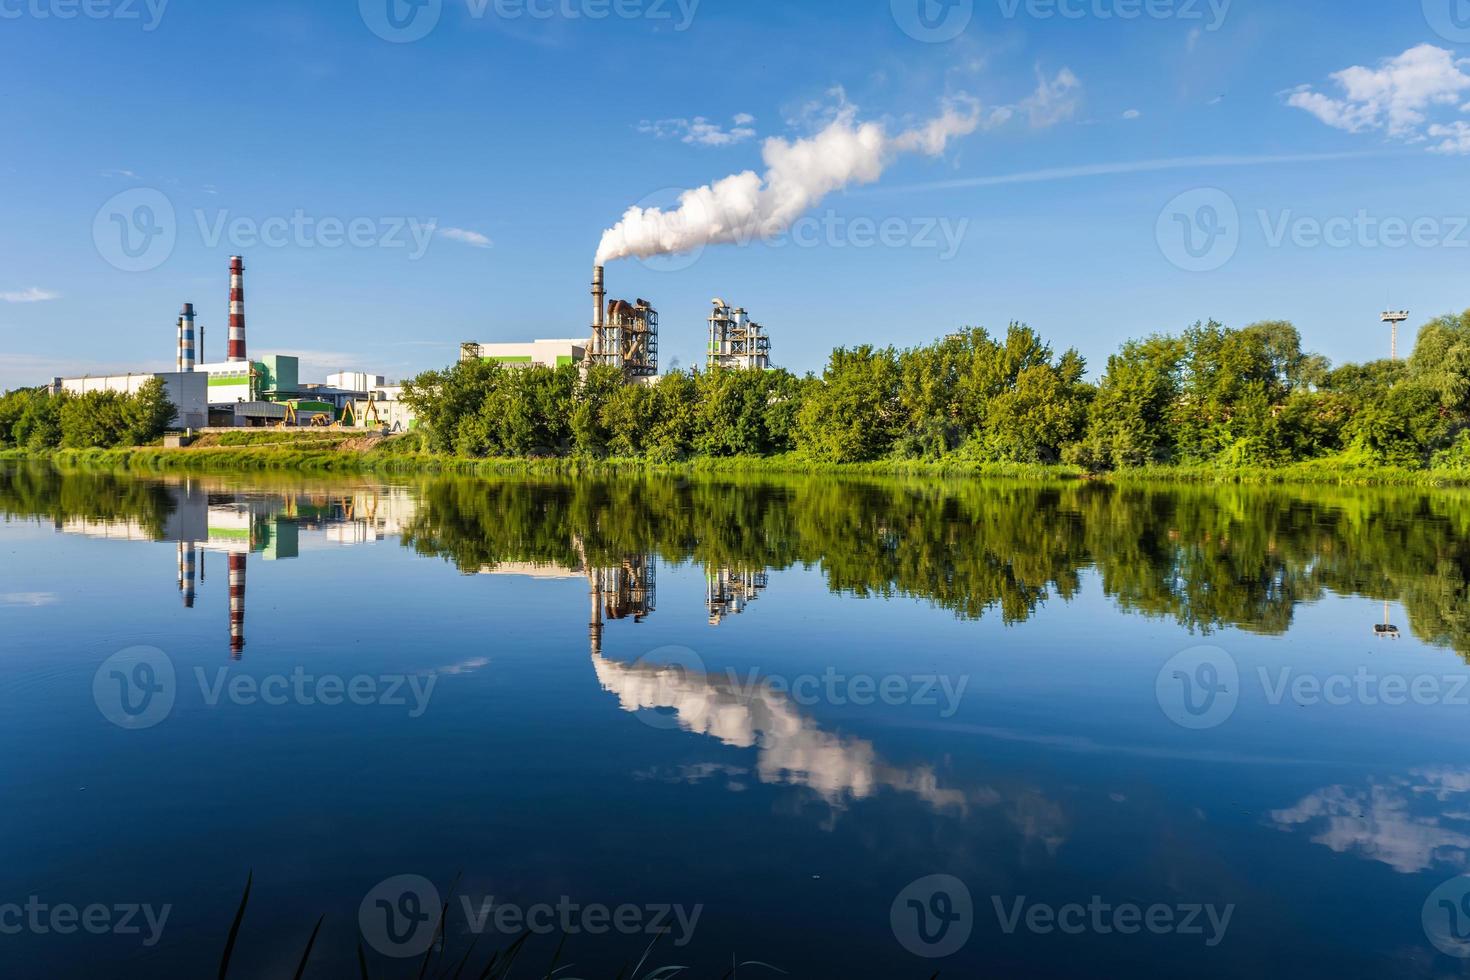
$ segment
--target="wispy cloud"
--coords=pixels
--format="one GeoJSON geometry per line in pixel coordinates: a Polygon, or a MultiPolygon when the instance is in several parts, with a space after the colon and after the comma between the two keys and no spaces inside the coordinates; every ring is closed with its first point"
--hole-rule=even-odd
{"type": "Polygon", "coordinates": [[[1076,115],[1081,103],[1082,82],[1069,68],[1062,68],[1053,78],[1047,78],[1038,66],[1037,73],[1038,87],[1031,95],[1021,101],[1017,108],[1027,115],[1033,128],[1046,128],[1071,119],[1076,115]]]}
{"type": "Polygon", "coordinates": [[[60,600],[59,594],[50,592],[20,592],[0,594],[0,607],[15,608],[37,608],[57,604],[60,600]]]}
{"type": "Polygon", "coordinates": [[[139,179],[138,174],[133,171],[125,169],[107,169],[99,172],[99,176],[110,179],[121,178],[135,180],[139,179]]]}
{"type": "Polygon", "coordinates": [[[889,191],[947,190],[1029,183],[1189,169],[1213,169],[1330,161],[1383,155],[1378,153],[1345,153],[1262,156],[1206,156],[1171,158],[1052,168],[998,175],[957,179],[862,191],[856,193],[881,193],[889,191]]]}
{"type": "Polygon", "coordinates": [[[478,248],[487,249],[493,248],[493,243],[491,239],[483,234],[471,230],[451,227],[437,230],[440,237],[478,248]]]}
{"type": "Polygon", "coordinates": [[[739,144],[754,138],[757,134],[754,125],[756,118],[748,113],[738,113],[732,118],[729,129],[702,116],[687,119],[679,118],[640,122],[637,128],[639,132],[661,139],[677,138],[685,144],[709,147],[725,147],[739,144]]]}
{"type": "Polygon", "coordinates": [[[1136,120],[1140,118],[1142,114],[1138,109],[1129,109],[1122,114],[1122,118],[1126,120],[1136,120]]]}
{"type": "Polygon", "coordinates": [[[8,303],[36,303],[50,301],[61,298],[61,294],[52,291],[35,288],[30,288],[25,290],[5,292],[0,292],[0,301],[8,303]]]}

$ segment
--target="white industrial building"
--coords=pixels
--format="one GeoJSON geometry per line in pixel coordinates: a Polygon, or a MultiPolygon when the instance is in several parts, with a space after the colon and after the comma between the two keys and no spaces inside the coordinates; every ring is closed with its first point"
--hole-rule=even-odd
{"type": "Polygon", "coordinates": [[[544,339],[526,343],[467,343],[462,346],[461,361],[480,360],[493,361],[508,367],[526,367],[537,366],[551,368],[580,364],[586,356],[587,339],[544,339]]]}
{"type": "Polygon", "coordinates": [[[155,378],[163,379],[167,399],[175,406],[176,413],[169,427],[179,429],[202,428],[208,425],[209,375],[192,372],[166,372],[87,377],[54,380],[52,390],[78,395],[96,392],[112,392],[127,396],[135,395],[146,383],[155,378]]]}

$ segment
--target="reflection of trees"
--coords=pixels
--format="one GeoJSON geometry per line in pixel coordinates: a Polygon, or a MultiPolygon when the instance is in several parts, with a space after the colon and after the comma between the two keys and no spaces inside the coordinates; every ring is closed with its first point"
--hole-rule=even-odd
{"type": "Polygon", "coordinates": [[[162,484],[111,473],[62,473],[46,464],[12,464],[0,467],[0,512],[7,516],[49,520],[59,523],[80,518],[98,522],[133,521],[161,540],[167,519],[177,506],[175,496],[162,484]]]}
{"type": "MultiPolygon", "coordinates": [[[[1412,631],[1422,640],[1470,654],[1470,495],[1454,491],[1115,485],[1020,485],[958,481],[712,478],[695,480],[630,474],[598,479],[423,479],[411,488],[418,506],[406,524],[405,543],[425,555],[442,556],[469,573],[512,561],[578,567],[618,567],[627,556],[653,554],[670,563],[694,562],[708,569],[817,567],[831,589],[858,595],[919,597],[970,619],[996,612],[1008,623],[1024,622],[1047,598],[1075,596],[1084,570],[1095,569],[1106,593],[1128,612],[1166,618],[1202,632],[1226,626],[1275,635],[1290,629],[1296,605],[1333,593],[1404,602],[1412,631]]],[[[132,517],[161,523],[170,499],[161,484],[112,475],[69,473],[25,466],[0,469],[0,510],[30,516],[132,517]]],[[[231,487],[249,486],[252,477],[230,479],[231,487]]]]}

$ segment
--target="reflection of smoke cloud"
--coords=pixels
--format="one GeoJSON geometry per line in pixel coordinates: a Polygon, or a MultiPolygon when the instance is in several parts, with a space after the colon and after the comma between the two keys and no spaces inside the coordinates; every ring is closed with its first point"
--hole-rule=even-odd
{"type": "Polygon", "coordinates": [[[742,691],[729,681],[686,672],[679,668],[644,665],[627,666],[594,654],[593,665],[602,687],[617,696],[625,711],[672,709],[682,729],[716,738],[728,746],[758,749],[756,774],[762,783],[784,783],[812,788],[830,804],[839,807],[847,798],[866,799],[883,787],[915,795],[937,809],[967,806],[964,792],[941,788],[932,767],[923,766],[907,769],[890,765],[879,757],[870,741],[844,737],[820,730],[813,720],[799,713],[785,697],[760,684],[742,691]]]}
{"type": "Polygon", "coordinates": [[[1395,777],[1384,783],[1373,780],[1364,789],[1333,785],[1310,794],[1292,807],[1270,813],[1271,820],[1282,830],[1311,826],[1315,831],[1311,840],[1338,853],[1352,853],[1382,863],[1404,874],[1426,871],[1440,864],[1464,869],[1470,849],[1470,817],[1462,810],[1444,810],[1423,806],[1427,802],[1444,803],[1470,792],[1470,770],[1441,769],[1413,770],[1405,777],[1395,777]]]}

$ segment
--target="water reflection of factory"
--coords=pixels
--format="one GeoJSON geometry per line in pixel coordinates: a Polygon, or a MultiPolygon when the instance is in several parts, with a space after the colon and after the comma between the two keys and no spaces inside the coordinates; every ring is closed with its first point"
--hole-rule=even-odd
{"type": "MultiPolygon", "coordinates": [[[[177,543],[177,588],[185,608],[194,608],[211,571],[220,575],[209,556],[224,556],[232,655],[238,658],[244,650],[248,563],[252,556],[267,562],[297,559],[304,551],[377,542],[409,531],[419,510],[419,502],[408,489],[379,487],[283,492],[234,490],[207,480],[186,479],[157,487],[163,501],[153,519],[72,517],[55,522],[59,532],[105,539],[177,543]]],[[[548,562],[504,562],[481,568],[480,574],[520,576],[541,579],[586,579],[590,600],[589,633],[594,654],[600,652],[606,623],[623,621],[642,622],[657,609],[657,558],[650,554],[631,554],[620,558],[592,557],[580,536],[572,541],[577,560],[571,565],[548,562]]],[[[706,569],[708,623],[716,627],[728,616],[741,614],[769,585],[765,569],[716,566],[706,569]]]]}
{"type": "Polygon", "coordinates": [[[338,547],[379,541],[400,533],[415,511],[414,502],[407,491],[384,488],[312,493],[227,492],[198,482],[188,481],[163,488],[169,503],[161,523],[132,519],[67,518],[55,524],[58,531],[103,539],[177,542],[177,587],[185,607],[193,609],[210,570],[210,554],[222,556],[225,561],[231,654],[238,660],[244,650],[248,558],[255,555],[267,562],[298,559],[304,549],[338,547]]]}
{"type": "MultiPolygon", "coordinates": [[[[480,574],[566,580],[586,578],[589,589],[590,609],[589,632],[593,654],[600,653],[607,622],[629,620],[639,624],[657,610],[657,561],[655,556],[638,554],[626,556],[617,562],[589,560],[583,543],[579,540],[573,543],[581,560],[575,565],[506,562],[480,568],[480,574]]],[[[765,570],[718,567],[706,571],[706,598],[710,626],[719,626],[727,616],[742,614],[768,586],[769,580],[765,570]]]]}

